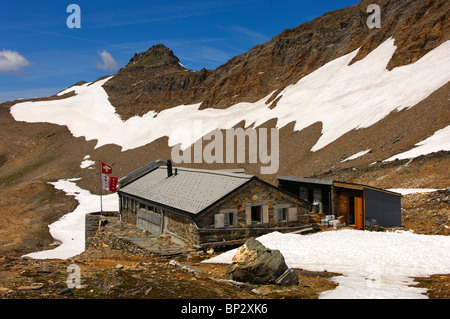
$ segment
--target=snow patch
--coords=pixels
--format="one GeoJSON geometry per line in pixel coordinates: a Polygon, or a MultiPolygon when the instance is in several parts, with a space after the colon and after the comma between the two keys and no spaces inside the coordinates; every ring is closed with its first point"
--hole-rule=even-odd
{"type": "Polygon", "coordinates": [[[400,160],[418,157],[418,156],[430,154],[435,152],[444,151],[450,151],[450,125],[444,128],[435,132],[432,136],[416,144],[416,147],[410,150],[396,155],[384,160],[384,162],[393,161],[397,159],[400,160]]]}
{"type": "MultiPolygon", "coordinates": [[[[74,179],[60,180],[51,184],[57,189],[62,190],[69,196],[74,196],[79,203],[76,209],[72,212],[65,215],[57,221],[49,226],[50,233],[55,240],[62,243],[54,249],[27,254],[26,257],[37,259],[67,259],[82,253],[85,249],[85,214],[93,212],[100,211],[100,196],[91,194],[88,190],[84,190],[76,185],[75,181],[80,179],[75,177],[74,179]]],[[[118,195],[114,193],[102,197],[103,205],[103,210],[114,211],[118,211],[118,195]]]]}
{"type": "Polygon", "coordinates": [[[370,152],[371,151],[370,149],[368,150],[362,151],[355,154],[347,158],[342,161],[341,162],[341,163],[344,162],[353,160],[363,156],[370,152]]]}
{"type": "MultiPolygon", "coordinates": [[[[256,238],[269,249],[277,249],[282,253],[289,268],[297,268],[312,271],[326,271],[344,274],[333,279],[340,284],[336,289],[321,293],[319,298],[337,298],[341,299],[354,298],[425,298],[426,289],[409,287],[413,282],[413,277],[429,276],[435,274],[450,274],[450,236],[420,235],[405,231],[387,232],[376,232],[349,230],[340,230],[316,233],[311,235],[283,234],[275,232],[256,238]]],[[[234,249],[205,261],[209,263],[231,263],[237,249],[234,249]]]]}
{"type": "Polygon", "coordinates": [[[85,169],[83,168],[94,169],[90,166],[93,166],[95,163],[95,161],[90,160],[90,155],[86,155],[83,159],[83,160],[80,165],[80,168],[85,169]]]}

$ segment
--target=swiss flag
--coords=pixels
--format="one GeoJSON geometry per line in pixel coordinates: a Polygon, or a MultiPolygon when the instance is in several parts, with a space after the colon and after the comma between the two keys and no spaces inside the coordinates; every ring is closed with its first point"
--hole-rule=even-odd
{"type": "Polygon", "coordinates": [[[111,174],[112,172],[112,167],[108,165],[103,162],[101,162],[101,166],[102,174],[111,174]]]}
{"type": "Polygon", "coordinates": [[[107,190],[112,192],[116,192],[118,179],[117,177],[110,177],[106,175],[102,174],[102,188],[103,190],[107,190]]]}

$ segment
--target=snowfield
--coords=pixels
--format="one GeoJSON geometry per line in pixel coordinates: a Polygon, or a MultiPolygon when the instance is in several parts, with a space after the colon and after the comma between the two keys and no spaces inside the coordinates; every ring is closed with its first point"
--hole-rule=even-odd
{"type": "Polygon", "coordinates": [[[442,150],[446,151],[450,151],[450,126],[449,126],[437,131],[430,137],[416,144],[416,147],[410,150],[400,154],[398,154],[387,159],[383,162],[392,161],[398,159],[400,160],[405,159],[412,158],[442,150]]]}
{"type": "MultiPolygon", "coordinates": [[[[170,146],[181,144],[182,149],[190,146],[193,140],[198,139],[199,122],[204,135],[216,129],[229,129],[244,119],[247,127],[253,124],[256,127],[272,119],[277,119],[277,127],[281,128],[295,120],[295,130],[299,131],[317,122],[322,122],[322,135],[310,151],[317,151],[351,130],[368,127],[382,119],[393,111],[411,107],[423,100],[450,80],[450,40],[444,43],[414,63],[388,71],[386,67],[396,49],[392,38],[382,44],[365,58],[349,66],[349,62],[354,58],[358,50],[330,62],[279,93],[281,98],[274,109],[270,109],[266,102],[272,94],[254,103],[240,103],[223,110],[211,109],[199,110],[200,104],[182,105],[156,113],[152,111],[142,116],[135,116],[123,122],[110,103],[107,94],[101,86],[111,78],[70,88],[58,94],[60,95],[74,90],[76,95],[61,100],[18,103],[11,107],[11,114],[17,121],[34,122],[46,122],[66,126],[75,137],[83,136],[88,140],[97,140],[97,147],[108,144],[115,144],[121,146],[123,151],[143,146],[161,137],[168,136],[170,146]],[[186,134],[180,134],[180,130],[193,132],[190,140],[186,140],[186,134]]],[[[439,144],[425,151],[430,152],[442,150],[439,144]]]]}
{"type": "MultiPolygon", "coordinates": [[[[450,274],[450,236],[420,235],[405,231],[389,232],[375,232],[351,230],[339,230],[322,232],[310,235],[286,234],[275,232],[257,238],[262,244],[271,249],[277,249],[282,253],[289,268],[297,268],[312,271],[326,271],[344,274],[332,279],[339,284],[336,289],[321,293],[319,297],[323,299],[331,298],[346,299],[370,299],[425,298],[426,289],[421,288],[409,287],[413,282],[412,277],[420,277],[435,274],[450,274]]],[[[231,263],[237,248],[229,251],[205,261],[209,263],[231,263]]]]}
{"type": "Polygon", "coordinates": [[[391,189],[387,189],[390,191],[404,195],[414,194],[421,193],[425,193],[434,192],[440,190],[444,190],[442,189],[437,189],[419,188],[410,188],[412,189],[404,188],[395,188],[391,189]]]}
{"type": "MultiPolygon", "coordinates": [[[[100,211],[100,196],[91,194],[89,191],[82,189],[76,185],[75,181],[80,179],[60,180],[52,184],[56,189],[63,190],[67,196],[74,196],[79,203],[76,209],[72,212],[65,215],[57,221],[49,226],[50,235],[60,244],[54,249],[31,253],[24,256],[36,259],[65,259],[73,257],[85,251],[85,214],[93,212],[100,211]]],[[[102,197],[103,207],[103,211],[118,211],[118,194],[110,194],[102,197]]]]}

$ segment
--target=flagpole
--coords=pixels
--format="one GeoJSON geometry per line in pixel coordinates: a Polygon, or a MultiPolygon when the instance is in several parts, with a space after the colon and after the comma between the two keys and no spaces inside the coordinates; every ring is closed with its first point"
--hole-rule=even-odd
{"type": "Polygon", "coordinates": [[[100,171],[99,169],[100,177],[100,201],[101,211],[101,215],[103,215],[102,202],[102,187],[103,189],[102,173],[101,160],[99,160],[99,165],[100,171]]]}

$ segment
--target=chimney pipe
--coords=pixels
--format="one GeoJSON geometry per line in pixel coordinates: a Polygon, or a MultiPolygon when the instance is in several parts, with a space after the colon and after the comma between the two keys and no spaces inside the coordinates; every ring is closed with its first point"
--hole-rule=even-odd
{"type": "Polygon", "coordinates": [[[168,176],[166,177],[171,177],[173,175],[172,168],[172,164],[170,160],[168,160],[167,163],[167,174],[168,176]]]}

